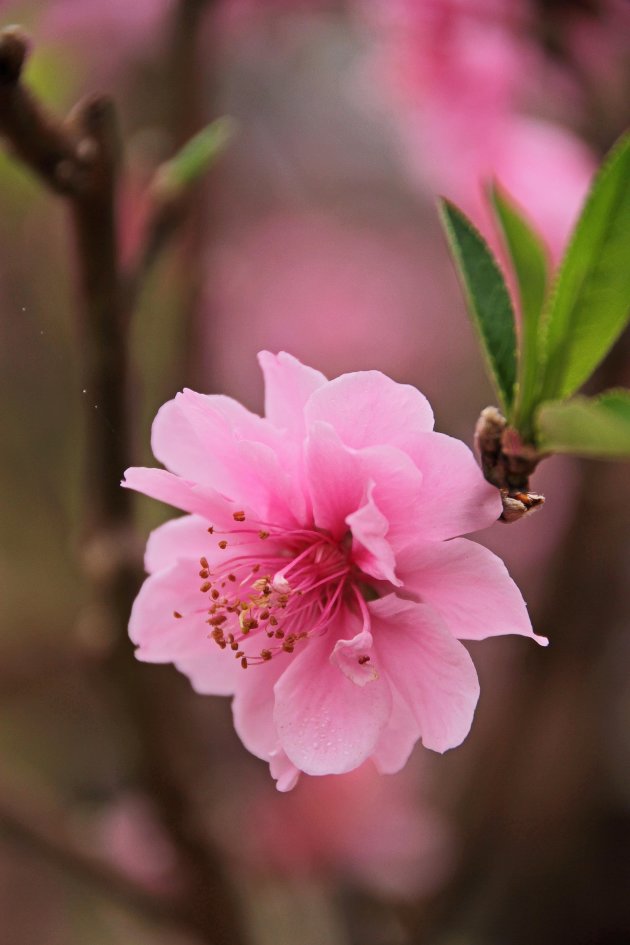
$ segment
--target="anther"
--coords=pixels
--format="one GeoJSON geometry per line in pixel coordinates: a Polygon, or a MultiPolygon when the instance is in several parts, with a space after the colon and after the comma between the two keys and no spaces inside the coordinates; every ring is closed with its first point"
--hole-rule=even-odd
{"type": "Polygon", "coordinates": [[[209,577],[209,572],[207,569],[203,569],[199,571],[199,577],[205,579],[209,577]]]}
{"type": "Polygon", "coordinates": [[[233,513],[233,519],[237,522],[244,522],[245,520],[245,512],[241,510],[242,511],[237,511],[233,513]]]}
{"type": "Polygon", "coordinates": [[[358,660],[359,665],[364,665],[369,662],[370,662],[370,656],[366,655],[359,657],[358,660]]]}
{"type": "Polygon", "coordinates": [[[272,653],[271,651],[267,649],[263,649],[260,654],[261,658],[265,661],[269,661],[272,657],[272,653]]]}
{"type": "Polygon", "coordinates": [[[205,593],[209,590],[210,590],[211,586],[210,582],[204,582],[204,583],[200,588],[201,593],[205,593]]]}
{"type": "Polygon", "coordinates": [[[262,530],[260,530],[258,535],[259,539],[264,540],[268,538],[269,536],[269,532],[262,530]]]}
{"type": "Polygon", "coordinates": [[[223,539],[218,542],[218,547],[223,550],[227,548],[228,543],[227,540],[223,539]]]}
{"type": "Polygon", "coordinates": [[[200,564],[203,569],[209,569],[209,564],[207,558],[203,555],[200,559],[200,564]]]}
{"type": "Polygon", "coordinates": [[[228,580],[232,582],[234,582],[236,581],[236,577],[234,574],[230,573],[229,575],[228,573],[228,580]]]}
{"type": "Polygon", "coordinates": [[[173,617],[180,619],[182,618],[182,614],[176,611],[173,611],[173,617]]]}
{"type": "Polygon", "coordinates": [[[214,532],[214,528],[213,526],[209,526],[207,530],[209,534],[213,534],[214,532]]]}
{"type": "Polygon", "coordinates": [[[213,589],[211,593],[211,597],[215,600],[219,599],[220,594],[218,590],[217,589],[213,589]]]}
{"type": "Polygon", "coordinates": [[[247,658],[245,657],[244,656],[241,660],[241,667],[244,669],[246,669],[248,665],[247,658]]]}

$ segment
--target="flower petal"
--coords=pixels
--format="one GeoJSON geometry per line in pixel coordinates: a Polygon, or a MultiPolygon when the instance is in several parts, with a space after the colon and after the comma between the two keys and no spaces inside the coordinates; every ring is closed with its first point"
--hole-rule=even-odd
{"type": "Polygon", "coordinates": [[[208,637],[208,629],[205,622],[207,607],[205,599],[199,592],[198,579],[192,561],[177,561],[168,569],[153,574],[146,579],[132,607],[129,628],[130,637],[137,646],[136,657],[142,661],[160,663],[172,662],[189,677],[197,691],[219,695],[232,695],[237,675],[233,662],[208,637]]]}
{"type": "Polygon", "coordinates": [[[439,433],[427,433],[416,436],[408,452],[423,474],[422,490],[415,512],[422,520],[421,538],[431,540],[442,540],[485,528],[496,522],[502,510],[499,490],[486,482],[471,451],[463,442],[439,433]]]}
{"type": "Polygon", "coordinates": [[[383,774],[393,774],[401,770],[407,762],[416,743],[420,737],[420,728],[411,710],[390,678],[390,687],[392,691],[392,709],[389,720],[380,737],[372,757],[374,763],[378,771],[383,774]]]}
{"type": "Polygon", "coordinates": [[[355,563],[362,571],[380,580],[388,581],[398,587],[401,583],[395,572],[395,558],[394,553],[386,537],[389,529],[389,523],[373,500],[374,483],[369,483],[367,500],[363,506],[355,512],[347,516],[346,521],[353,535],[353,543],[352,556],[355,563]]]}
{"type": "Polygon", "coordinates": [[[337,640],[330,658],[332,663],[338,667],[355,685],[363,686],[378,679],[378,673],[372,661],[372,647],[373,641],[371,633],[365,628],[350,639],[337,640]]]}
{"type": "Polygon", "coordinates": [[[214,545],[208,532],[208,520],[196,515],[186,515],[168,521],[154,530],[149,536],[146,547],[144,563],[148,573],[162,570],[171,566],[179,559],[189,559],[198,562],[200,557],[207,554],[209,545],[214,545]]]}
{"type": "Polygon", "coordinates": [[[228,524],[230,517],[230,504],[212,489],[201,487],[194,482],[182,478],[163,469],[142,467],[131,467],[125,471],[125,478],[120,485],[129,488],[189,513],[195,513],[205,518],[212,523],[228,524]]]}
{"type": "Polygon", "coordinates": [[[318,420],[326,421],[332,425],[346,445],[357,449],[369,446],[388,444],[404,449],[416,431],[429,431],[433,429],[433,413],[427,399],[413,386],[397,383],[378,371],[367,371],[342,375],[314,392],[305,407],[307,426],[318,420]]]}
{"type": "Polygon", "coordinates": [[[296,767],[308,774],[319,775],[341,773],[354,769],[370,756],[387,721],[391,706],[391,693],[386,680],[381,677],[364,686],[357,686],[330,661],[331,641],[325,636],[309,641],[276,683],[274,718],[281,746],[296,767]]]}
{"type": "Polygon", "coordinates": [[[152,446],[155,456],[172,471],[211,489],[232,500],[247,504],[262,520],[285,524],[305,521],[306,509],[300,484],[287,466],[281,433],[265,420],[251,413],[229,398],[218,396],[206,396],[186,389],[162,407],[155,418],[152,433],[152,446]]]}
{"type": "Polygon", "coordinates": [[[341,539],[348,530],[346,519],[349,514],[359,509],[365,500],[366,485],[357,453],[344,445],[331,424],[316,421],[311,427],[305,446],[305,463],[306,477],[311,498],[315,526],[329,532],[337,540],[341,539]]]}
{"type": "Polygon", "coordinates": [[[306,432],[304,413],[304,406],[313,392],[327,383],[326,377],[318,371],[302,364],[299,360],[284,351],[276,355],[266,351],[260,351],[258,358],[265,380],[265,416],[277,428],[284,430],[292,438],[302,441],[306,432]]]}
{"type": "Polygon", "coordinates": [[[276,787],[278,791],[284,793],[293,789],[297,783],[301,773],[289,759],[283,749],[279,748],[270,754],[270,771],[271,775],[276,781],[276,787]]]}
{"type": "Polygon", "coordinates": [[[279,749],[279,742],[274,717],[274,684],[287,670],[288,658],[287,654],[279,654],[269,661],[244,670],[238,666],[240,676],[232,707],[235,730],[246,748],[256,756],[266,761],[279,749]]]}
{"type": "Polygon", "coordinates": [[[342,539],[350,526],[355,542],[362,546],[353,552],[356,563],[374,577],[399,583],[395,575],[394,548],[404,546],[417,532],[422,520],[416,518],[415,512],[422,485],[422,476],[409,456],[399,449],[383,446],[355,450],[345,445],[331,424],[316,420],[311,426],[305,448],[306,477],[311,497],[315,524],[331,533],[336,540],[342,539]]]}
{"type": "Polygon", "coordinates": [[[416,720],[425,747],[441,752],[458,745],[464,740],[470,728],[479,694],[479,686],[475,668],[465,647],[451,635],[439,616],[428,606],[398,599],[393,595],[368,603],[372,621],[372,627],[379,668],[401,695],[416,720]]]}
{"type": "Polygon", "coordinates": [[[462,538],[440,543],[430,542],[417,542],[407,548],[399,557],[398,571],[405,587],[417,593],[422,601],[432,606],[442,617],[453,635],[459,639],[480,640],[490,636],[512,633],[530,637],[545,646],[549,641],[534,634],[525,602],[517,586],[511,579],[503,562],[486,548],[472,541],[462,538]]]}

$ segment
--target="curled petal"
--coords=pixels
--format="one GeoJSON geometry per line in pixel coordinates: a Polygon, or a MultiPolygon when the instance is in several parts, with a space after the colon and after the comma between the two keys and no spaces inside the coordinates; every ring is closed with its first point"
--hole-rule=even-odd
{"type": "Polygon", "coordinates": [[[337,640],[330,658],[332,663],[338,667],[355,685],[363,686],[378,679],[378,673],[373,661],[372,646],[373,642],[371,634],[366,628],[349,640],[337,640]]]}
{"type": "Polygon", "coordinates": [[[278,791],[284,793],[292,790],[296,785],[301,773],[297,767],[290,761],[282,749],[278,748],[270,754],[270,771],[271,775],[276,781],[276,787],[278,791]]]}
{"type": "Polygon", "coordinates": [[[395,558],[394,553],[386,537],[389,529],[389,523],[374,501],[373,496],[374,483],[369,488],[367,501],[360,509],[347,517],[346,521],[353,535],[353,560],[367,574],[380,580],[384,580],[396,585],[402,584],[395,572],[395,558]]]}

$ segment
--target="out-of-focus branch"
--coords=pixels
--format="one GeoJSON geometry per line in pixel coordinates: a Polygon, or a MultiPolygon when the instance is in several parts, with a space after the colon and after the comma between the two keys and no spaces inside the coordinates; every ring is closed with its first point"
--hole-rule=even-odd
{"type": "Polygon", "coordinates": [[[0,38],[0,131],[17,157],[45,182],[52,190],[61,194],[75,194],[83,183],[83,160],[80,155],[81,149],[66,128],[59,122],[50,118],[27,88],[20,81],[21,73],[28,51],[28,41],[25,33],[18,26],[3,29],[0,38]]]}
{"type": "Polygon", "coordinates": [[[25,799],[22,789],[19,798],[3,786],[0,790],[0,836],[31,852],[93,890],[155,923],[168,925],[180,931],[185,927],[196,933],[200,930],[190,923],[189,915],[176,901],[164,896],[158,896],[108,864],[78,846],[64,826],[64,812],[33,798],[25,799]]]}
{"type": "Polygon", "coordinates": [[[112,638],[112,652],[104,667],[113,700],[126,711],[127,723],[136,736],[140,754],[140,778],[152,797],[181,862],[185,892],[180,909],[188,928],[195,928],[207,943],[238,945],[242,937],[236,904],[219,859],[191,819],[188,802],[172,763],[173,753],[159,724],[161,694],[133,660],[126,629],[130,608],[142,575],[134,534],[131,495],[118,484],[125,468],[131,464],[126,331],[130,299],[124,289],[117,242],[115,209],[120,147],[113,104],[106,97],[92,97],[80,102],[64,124],[49,116],[20,81],[28,45],[22,30],[11,28],[0,33],[0,129],[15,154],[55,192],[66,197],[76,241],[80,295],[80,322],[85,384],[90,406],[87,417],[86,530],[84,561],[90,596],[89,615],[98,632],[112,638]]]}

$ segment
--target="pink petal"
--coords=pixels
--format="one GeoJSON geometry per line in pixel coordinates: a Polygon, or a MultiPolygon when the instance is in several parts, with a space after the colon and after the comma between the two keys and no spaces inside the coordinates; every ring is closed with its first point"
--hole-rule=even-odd
{"type": "Polygon", "coordinates": [[[331,662],[335,665],[356,685],[363,686],[377,679],[378,673],[373,662],[372,646],[373,642],[372,635],[366,628],[350,639],[337,641],[330,658],[331,662]]]}
{"type": "Polygon", "coordinates": [[[233,400],[218,396],[207,396],[186,390],[161,408],[153,424],[152,446],[155,456],[172,471],[213,489],[228,498],[249,506],[262,520],[285,524],[303,521],[306,514],[305,503],[293,470],[287,468],[285,452],[280,433],[266,421],[247,411],[233,400]]]}
{"type": "Polygon", "coordinates": [[[367,574],[380,580],[388,581],[398,587],[401,583],[395,572],[396,561],[393,550],[386,537],[390,524],[373,501],[374,483],[369,483],[367,502],[354,513],[347,516],[346,521],[353,535],[352,558],[356,565],[367,574]]]}
{"type": "Polygon", "coordinates": [[[263,351],[257,356],[265,379],[265,416],[275,427],[285,430],[290,437],[303,440],[306,430],[304,415],[304,406],[313,392],[327,383],[326,377],[318,371],[304,365],[296,358],[285,352],[275,355],[267,351],[263,351]]]}
{"type": "Polygon", "coordinates": [[[355,685],[330,661],[331,641],[326,636],[307,641],[303,649],[276,683],[274,718],[281,746],[296,767],[308,774],[319,775],[347,772],[357,767],[370,756],[387,721],[391,706],[391,693],[386,680],[381,677],[364,686],[355,685]]]}
{"type": "Polygon", "coordinates": [[[355,450],[345,445],[330,423],[316,421],[311,425],[305,448],[305,473],[311,497],[315,524],[331,533],[334,538],[341,539],[350,527],[355,540],[362,548],[353,548],[353,558],[362,568],[375,577],[399,583],[395,576],[393,547],[402,547],[415,536],[422,523],[414,514],[422,486],[422,476],[410,458],[399,449],[383,446],[355,450]]]}
{"type": "Polygon", "coordinates": [[[402,697],[410,710],[425,747],[441,752],[460,744],[469,732],[479,694],[479,686],[475,668],[465,647],[451,635],[439,616],[428,606],[398,599],[393,595],[368,603],[372,619],[372,627],[379,668],[402,697]]]}
{"type": "Polygon", "coordinates": [[[185,558],[198,562],[202,554],[207,557],[208,547],[214,544],[208,532],[208,520],[195,515],[186,515],[168,521],[153,531],[148,538],[144,561],[146,570],[150,573],[168,568],[179,559],[185,558]]]}
{"type": "Polygon", "coordinates": [[[358,510],[365,500],[366,485],[357,453],[345,447],[331,425],[327,423],[317,422],[311,426],[305,448],[305,463],[306,477],[311,497],[315,525],[319,528],[329,531],[335,539],[340,540],[348,530],[346,519],[349,514],[358,510]]]}
{"type": "Polygon", "coordinates": [[[195,513],[212,523],[228,524],[231,520],[230,504],[212,489],[198,486],[195,482],[189,481],[162,469],[141,467],[131,467],[125,471],[125,478],[120,485],[129,488],[189,513],[195,513]]]}
{"type": "Polygon", "coordinates": [[[501,500],[498,490],[486,482],[472,453],[463,442],[439,433],[417,435],[409,452],[423,475],[422,491],[415,512],[422,520],[421,538],[432,540],[446,539],[485,528],[497,521],[502,509],[501,500]]]}
{"type": "Polygon", "coordinates": [[[342,375],[313,393],[305,408],[307,426],[320,419],[332,425],[345,445],[356,448],[387,444],[404,450],[416,431],[429,431],[433,429],[433,414],[427,399],[414,387],[396,383],[378,371],[369,371],[342,375]]]}
{"type": "Polygon", "coordinates": [[[434,542],[417,542],[407,548],[399,558],[398,571],[405,587],[417,593],[422,601],[432,606],[441,616],[454,636],[460,639],[480,640],[490,636],[512,633],[531,637],[545,646],[549,641],[534,634],[525,602],[517,586],[511,579],[503,562],[487,548],[463,538],[440,543],[434,542]]]}
{"type": "Polygon", "coordinates": [[[301,773],[289,759],[281,748],[279,748],[270,754],[270,771],[271,775],[276,781],[276,787],[278,791],[284,793],[293,789],[297,783],[301,773]]]}
{"type": "Polygon", "coordinates": [[[137,646],[136,657],[142,661],[159,663],[172,662],[189,677],[197,691],[219,695],[232,694],[237,677],[233,662],[208,637],[208,627],[205,622],[207,607],[204,597],[200,594],[198,579],[193,562],[184,560],[176,563],[166,570],[155,573],[146,579],[132,607],[129,629],[131,639],[137,646]],[[181,614],[180,618],[174,617],[175,612],[181,614]]]}
{"type": "MultiPolygon", "coordinates": [[[[151,573],[168,567],[180,559],[188,559],[190,563],[190,573],[196,575],[200,569],[200,559],[203,555],[208,561],[210,569],[229,566],[232,560],[244,556],[256,558],[263,564],[266,556],[281,553],[282,547],[271,537],[262,542],[256,536],[249,541],[250,535],[246,532],[243,538],[239,537],[238,529],[231,515],[231,525],[227,548],[219,548],[219,541],[223,541],[223,533],[219,532],[209,535],[207,521],[198,516],[183,516],[164,523],[150,534],[145,555],[145,569],[151,573]]],[[[235,568],[239,566],[236,561],[235,568]]]]}
{"type": "Polygon", "coordinates": [[[232,706],[235,729],[245,747],[256,756],[266,761],[279,747],[278,736],[274,719],[274,685],[286,670],[289,664],[289,654],[280,653],[268,662],[251,666],[244,670],[238,665],[239,676],[236,694],[232,706]]]}
{"type": "Polygon", "coordinates": [[[389,720],[380,737],[372,757],[374,763],[378,771],[382,774],[393,774],[401,770],[406,764],[416,743],[420,736],[420,729],[411,710],[390,679],[390,686],[392,690],[392,710],[389,720]]]}

